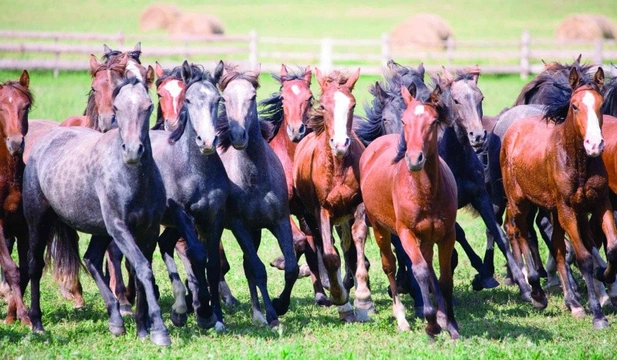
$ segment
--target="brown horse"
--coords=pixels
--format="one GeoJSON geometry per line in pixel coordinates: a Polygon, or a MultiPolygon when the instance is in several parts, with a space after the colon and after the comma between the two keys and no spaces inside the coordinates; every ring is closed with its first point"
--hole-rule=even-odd
{"type": "Polygon", "coordinates": [[[127,63],[126,55],[122,60],[109,64],[103,63],[99,63],[95,56],[91,54],[90,61],[90,74],[92,78],[91,89],[88,96],[87,106],[82,116],[71,116],[63,121],[59,126],[81,126],[91,128],[102,132],[106,132],[114,126],[112,95],[113,91],[124,77],[124,73],[127,63]]]}
{"type": "Polygon", "coordinates": [[[504,186],[508,202],[507,213],[507,229],[510,236],[516,239],[525,258],[529,282],[532,286],[532,296],[544,296],[542,291],[525,236],[528,232],[527,215],[533,204],[552,213],[554,230],[551,240],[564,293],[565,303],[574,316],[584,316],[585,311],[575,296],[571,281],[566,272],[564,233],[567,233],[575,251],[576,259],[588,289],[589,307],[592,314],[594,328],[604,328],[608,326],[608,321],[602,312],[593,284],[593,262],[591,252],[594,245],[588,219],[589,213],[601,221],[603,230],[607,238],[607,257],[610,263],[605,271],[597,271],[595,275],[599,280],[611,283],[615,280],[615,267],[617,263],[617,231],[609,198],[607,171],[600,155],[604,147],[602,132],[602,115],[600,110],[603,100],[600,90],[604,80],[603,70],[599,67],[592,80],[580,70],[580,66],[572,65],[569,75],[569,100],[548,105],[544,117],[552,122],[542,122],[540,116],[522,119],[512,125],[504,135],[500,158],[504,186]]]}
{"type": "Polygon", "coordinates": [[[424,315],[428,322],[426,332],[431,336],[438,334],[443,326],[448,330],[452,339],[459,338],[458,326],[455,320],[452,305],[452,292],[453,286],[451,261],[456,235],[455,225],[457,208],[457,187],[455,179],[447,164],[439,156],[437,146],[439,133],[443,131],[444,126],[452,125],[443,114],[444,109],[441,103],[441,89],[437,86],[426,104],[412,98],[406,86],[401,89],[406,108],[402,116],[403,129],[400,135],[392,134],[379,137],[367,147],[360,160],[361,186],[367,214],[372,225],[376,241],[380,249],[384,272],[388,277],[393,300],[393,311],[398,323],[398,329],[404,331],[409,330],[404,308],[400,300],[395,278],[396,264],[391,247],[391,234],[398,234],[405,251],[412,261],[412,270],[420,286],[424,305],[424,315]],[[432,263],[434,244],[438,244],[440,275],[438,286],[432,263]],[[431,304],[429,296],[429,286],[437,300],[437,312],[431,304]]]}
{"type": "MultiPolygon", "coordinates": [[[[272,75],[281,85],[279,93],[275,93],[271,97],[260,102],[262,109],[260,113],[260,120],[271,123],[274,128],[274,135],[268,143],[283,165],[287,182],[288,197],[291,214],[297,217],[301,230],[291,218],[290,221],[296,254],[298,258],[305,252],[311,270],[307,271],[300,267],[300,272],[311,276],[314,290],[316,303],[321,306],[328,306],[332,304],[325,295],[322,283],[319,275],[317,254],[315,250],[311,232],[304,218],[302,205],[295,195],[293,187],[293,171],[294,157],[298,142],[309,132],[306,125],[309,110],[313,104],[313,96],[310,88],[312,75],[310,66],[297,73],[289,72],[287,67],[283,63],[278,76],[272,75]]],[[[282,270],[284,270],[284,259],[280,256],[270,264],[282,270]]]]}
{"type": "Polygon", "coordinates": [[[25,325],[31,325],[27,310],[23,301],[23,292],[28,279],[27,265],[28,235],[27,225],[23,216],[22,203],[22,182],[25,165],[22,156],[24,149],[24,138],[28,130],[28,113],[33,103],[33,97],[29,89],[29,74],[25,69],[21,75],[19,81],[10,81],[0,84],[0,135],[3,140],[0,143],[0,263],[12,291],[7,312],[6,323],[13,323],[16,317],[25,325]],[[18,268],[12,258],[7,245],[7,239],[17,237],[20,267],[18,268]]]}
{"type": "Polygon", "coordinates": [[[320,106],[310,111],[309,125],[314,132],[306,136],[298,145],[295,155],[293,176],[296,192],[308,212],[307,220],[313,232],[321,234],[324,254],[323,259],[330,282],[331,301],[338,306],[339,316],[343,321],[368,321],[368,311],[372,310],[373,305],[368,286],[368,275],[364,255],[364,244],[367,232],[359,180],[359,162],[364,146],[351,129],[355,99],[351,92],[359,76],[360,68],[348,77],[337,71],[325,76],[316,68],[316,77],[321,89],[320,106]],[[343,284],[340,275],[341,260],[333,244],[332,229],[333,225],[340,225],[342,229],[341,244],[344,249],[350,248],[352,237],[357,251],[357,268],[355,272],[357,283],[355,295],[356,316],[348,300],[348,293],[343,284]],[[354,226],[349,226],[352,219],[354,226]]]}

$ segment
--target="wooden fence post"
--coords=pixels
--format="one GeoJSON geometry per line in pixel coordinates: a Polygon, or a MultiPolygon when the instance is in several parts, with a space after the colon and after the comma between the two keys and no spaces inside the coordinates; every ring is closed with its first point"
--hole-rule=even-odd
{"type": "MultiPolygon", "coordinates": [[[[57,51],[55,53],[56,64],[53,73],[54,78],[57,78],[59,75],[59,70],[58,65],[60,61],[60,53],[61,52],[57,51]]],[[[54,41],[57,49],[58,48],[59,48],[58,44],[59,42],[59,38],[55,36],[54,41]]]]}
{"type": "Polygon", "coordinates": [[[520,70],[520,76],[522,80],[526,80],[528,78],[530,71],[529,55],[530,51],[530,34],[528,30],[525,30],[521,37],[521,47],[520,70]]]}
{"type": "Polygon", "coordinates": [[[451,66],[454,55],[455,47],[455,42],[454,37],[450,35],[446,40],[447,61],[448,66],[451,66]]]}
{"type": "Polygon", "coordinates": [[[388,61],[392,59],[391,49],[390,38],[389,34],[385,33],[382,33],[382,43],[381,47],[382,59],[382,66],[386,67],[388,63],[388,61]]]}
{"type": "Polygon", "coordinates": [[[257,33],[255,30],[251,30],[250,34],[249,35],[249,60],[248,58],[250,69],[254,69],[257,67],[258,59],[258,38],[257,33]]]}
{"type": "Polygon", "coordinates": [[[599,65],[597,66],[602,66],[603,60],[603,39],[598,39],[595,41],[594,48],[594,54],[593,58],[594,64],[599,65]]]}
{"type": "Polygon", "coordinates": [[[323,38],[321,44],[320,68],[321,71],[325,73],[329,73],[333,66],[332,54],[333,48],[333,43],[331,38],[323,38]]]}
{"type": "Polygon", "coordinates": [[[124,33],[120,30],[117,35],[118,36],[117,41],[118,48],[121,49],[124,45],[125,42],[125,38],[124,33]]]}

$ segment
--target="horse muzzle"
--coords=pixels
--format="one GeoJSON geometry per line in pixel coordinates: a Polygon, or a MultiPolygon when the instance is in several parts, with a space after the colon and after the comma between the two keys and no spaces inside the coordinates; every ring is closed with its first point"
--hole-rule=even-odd
{"type": "Polygon", "coordinates": [[[174,119],[165,119],[164,122],[164,128],[166,131],[173,132],[178,129],[179,125],[179,121],[178,119],[172,120],[174,119]]]}
{"type": "Polygon", "coordinates": [[[290,125],[287,126],[287,133],[291,141],[296,143],[300,141],[306,134],[306,125],[302,124],[297,129],[290,125]]]}
{"type": "Polygon", "coordinates": [[[344,141],[337,141],[333,138],[330,138],[329,143],[331,148],[334,155],[338,157],[342,157],[346,155],[349,149],[351,141],[349,137],[345,137],[344,141]]]}
{"type": "Polygon", "coordinates": [[[138,163],[142,156],[144,152],[144,147],[141,142],[137,143],[126,143],[122,144],[122,150],[124,162],[129,165],[133,165],[138,163]]]}
{"type": "Polygon", "coordinates": [[[196,143],[198,147],[202,154],[207,155],[213,154],[216,150],[218,143],[218,136],[215,136],[212,141],[208,142],[203,140],[200,136],[196,136],[196,143]]]}
{"type": "Polygon", "coordinates": [[[598,140],[594,141],[587,139],[584,140],[584,146],[586,153],[588,157],[597,157],[601,155],[603,151],[605,144],[604,139],[600,138],[598,142],[598,140]]]}
{"type": "Polygon", "coordinates": [[[100,131],[104,133],[110,130],[115,127],[117,127],[117,125],[114,120],[114,115],[115,114],[112,113],[108,114],[99,114],[98,121],[98,126],[100,131]]]}
{"type": "Polygon", "coordinates": [[[422,151],[419,152],[419,153],[411,155],[408,151],[405,155],[405,161],[409,171],[412,172],[416,172],[422,170],[424,166],[426,161],[426,157],[422,151]]]}
{"type": "Polygon", "coordinates": [[[481,152],[482,150],[487,137],[487,131],[485,130],[480,131],[482,132],[475,132],[469,131],[468,136],[469,140],[472,147],[476,153],[481,152]]]}
{"type": "Polygon", "coordinates": [[[25,145],[24,137],[22,136],[11,136],[13,137],[8,137],[5,139],[6,141],[7,148],[11,156],[15,156],[20,155],[23,153],[25,145]]]}

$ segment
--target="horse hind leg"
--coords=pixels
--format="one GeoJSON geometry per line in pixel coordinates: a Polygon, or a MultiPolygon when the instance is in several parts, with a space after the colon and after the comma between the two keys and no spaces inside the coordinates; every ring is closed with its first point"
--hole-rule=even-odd
{"type": "MultiPolygon", "coordinates": [[[[299,261],[301,256],[306,253],[308,244],[308,236],[302,231],[301,231],[293,220],[290,215],[290,222],[292,234],[293,244],[296,256],[296,261],[299,261]]],[[[283,255],[278,256],[278,257],[271,261],[270,265],[280,270],[285,271],[285,260],[283,255]]],[[[303,264],[299,266],[299,271],[298,278],[302,278],[306,277],[311,276],[311,272],[310,268],[307,264],[303,264]]]]}
{"type": "Polygon", "coordinates": [[[52,239],[50,239],[51,243],[48,247],[48,252],[49,264],[53,260],[52,274],[55,281],[59,284],[62,295],[68,300],[72,300],[74,309],[82,308],[85,304],[82,293],[82,287],[79,278],[79,272],[82,267],[79,252],[79,236],[75,230],[59,222],[59,219],[55,227],[56,236],[52,239]]]}
{"type": "Polygon", "coordinates": [[[117,246],[114,241],[111,241],[106,251],[107,267],[109,274],[109,285],[120,304],[120,311],[122,316],[133,315],[132,306],[126,295],[127,291],[122,274],[122,260],[123,256],[120,250],[117,246]]]}
{"type": "Polygon", "coordinates": [[[230,266],[226,256],[222,241],[219,241],[219,256],[221,265],[219,287],[220,298],[227,307],[230,308],[236,307],[240,305],[240,303],[231,291],[231,290],[225,279],[225,275],[230,271],[230,266]]]}
{"type": "MultiPolygon", "coordinates": [[[[435,289],[439,289],[439,292],[435,291],[438,305],[438,320],[442,319],[443,324],[439,324],[450,333],[451,339],[458,339],[460,336],[458,330],[458,325],[454,317],[453,302],[453,272],[451,269],[450,261],[454,247],[454,232],[448,235],[438,243],[438,252],[440,268],[440,276],[437,287],[433,286],[435,289]]],[[[428,267],[432,274],[432,279],[436,278],[433,266],[428,267]]],[[[432,251],[432,244],[430,244],[431,249],[432,251]]]]}
{"type": "Polygon", "coordinates": [[[9,324],[14,322],[16,317],[25,325],[30,325],[32,324],[28,315],[28,312],[23,301],[23,296],[20,282],[20,272],[16,264],[11,257],[4,234],[4,225],[3,221],[0,221],[0,264],[6,276],[8,284],[9,284],[12,292],[9,298],[9,309],[5,323],[9,324]]]}
{"type": "Polygon", "coordinates": [[[477,255],[467,240],[463,228],[457,223],[455,223],[456,235],[456,240],[462,247],[470,261],[472,266],[478,273],[472,281],[472,286],[473,290],[478,291],[497,287],[500,284],[494,279],[493,275],[489,273],[481,258],[477,255]]]}
{"type": "Polygon", "coordinates": [[[364,251],[368,231],[368,227],[366,223],[365,209],[364,204],[360,204],[357,208],[354,215],[354,222],[351,229],[351,234],[356,250],[357,255],[355,276],[356,280],[356,286],[354,304],[356,311],[356,319],[361,322],[370,320],[369,314],[375,314],[375,307],[371,295],[368,269],[364,251]]]}
{"type": "Polygon", "coordinates": [[[270,230],[278,242],[280,250],[285,258],[285,284],[282,292],[279,297],[273,300],[273,305],[278,315],[283,315],[288,311],[291,300],[290,299],[293,287],[298,278],[299,268],[297,262],[296,255],[292,238],[291,229],[288,219],[281,219],[278,224],[271,228],[270,230]]]}
{"type": "Polygon", "coordinates": [[[332,306],[331,302],[325,294],[324,288],[325,286],[329,288],[329,281],[326,275],[327,273],[323,261],[323,252],[321,244],[322,244],[319,231],[313,231],[309,225],[309,221],[313,224],[313,229],[318,229],[318,228],[315,222],[305,216],[298,218],[302,231],[306,236],[308,246],[306,247],[305,255],[308,267],[309,267],[312,285],[315,296],[315,301],[318,306],[325,307],[332,306]]]}
{"type": "Polygon", "coordinates": [[[187,321],[186,289],[180,278],[177,267],[174,260],[174,249],[181,235],[177,228],[167,227],[158,238],[158,243],[161,256],[166,266],[167,272],[171,283],[174,300],[170,313],[170,317],[174,326],[181,327],[185,325],[187,321]]]}

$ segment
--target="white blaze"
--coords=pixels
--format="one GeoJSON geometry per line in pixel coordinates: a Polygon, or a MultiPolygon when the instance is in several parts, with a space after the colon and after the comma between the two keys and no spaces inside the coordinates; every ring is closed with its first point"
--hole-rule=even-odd
{"type": "Polygon", "coordinates": [[[12,97],[9,97],[8,101],[10,102],[8,103],[12,103],[13,101],[12,97]]]}
{"type": "Polygon", "coordinates": [[[594,146],[597,150],[597,147],[603,140],[598,118],[596,113],[594,109],[595,102],[595,98],[590,92],[586,92],[583,98],[583,104],[587,106],[587,122],[584,147],[585,146],[586,150],[590,151],[594,146]],[[586,147],[590,147],[589,149],[586,147]]]}
{"type": "Polygon", "coordinates": [[[295,95],[299,95],[300,94],[300,90],[298,86],[296,85],[292,85],[291,89],[292,91],[295,95]]]}
{"type": "Polygon", "coordinates": [[[126,72],[130,71],[138,80],[143,81],[145,81],[144,80],[141,75],[141,73],[137,64],[134,60],[129,60],[127,64],[125,72],[126,72]]]}
{"type": "Polygon", "coordinates": [[[346,95],[339,91],[334,94],[335,107],[334,105],[334,133],[333,138],[334,144],[344,144],[348,136],[347,133],[347,125],[348,115],[350,100],[346,95]]]}
{"type": "Polygon", "coordinates": [[[414,111],[415,116],[416,115],[420,115],[423,114],[425,110],[423,105],[417,105],[414,111]]]}
{"type": "Polygon", "coordinates": [[[168,82],[167,82],[163,88],[169,93],[172,98],[172,101],[174,112],[177,113],[177,99],[180,94],[182,90],[182,89],[179,85],[179,80],[172,80],[168,82]]]}

